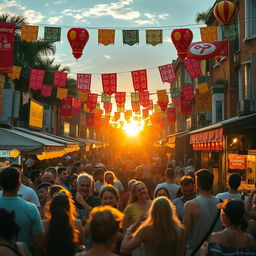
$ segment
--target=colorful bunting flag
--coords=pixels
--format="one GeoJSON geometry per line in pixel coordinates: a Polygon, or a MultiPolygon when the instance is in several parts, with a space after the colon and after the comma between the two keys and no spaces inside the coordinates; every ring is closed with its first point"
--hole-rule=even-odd
{"type": "Polygon", "coordinates": [[[101,95],[101,102],[106,103],[107,103],[111,102],[111,95],[110,95],[103,93],[101,95]]]}
{"type": "Polygon", "coordinates": [[[168,108],[167,111],[167,119],[169,124],[175,124],[176,120],[176,115],[175,108],[168,108]]]}
{"type": "Polygon", "coordinates": [[[52,86],[44,85],[43,84],[41,92],[41,96],[46,97],[50,97],[51,96],[53,87],[52,86]]]}
{"type": "Polygon", "coordinates": [[[201,38],[203,42],[210,42],[217,41],[218,39],[218,37],[217,26],[206,26],[208,27],[204,27],[200,28],[201,38]]]}
{"type": "Polygon", "coordinates": [[[112,95],[114,93],[116,93],[117,87],[117,75],[116,73],[112,73],[110,74],[101,74],[102,80],[103,91],[105,94],[112,95]]]}
{"type": "Polygon", "coordinates": [[[87,101],[87,107],[90,109],[95,109],[97,104],[97,102],[98,94],[93,93],[89,93],[87,101]]]}
{"type": "Polygon", "coordinates": [[[153,105],[154,113],[158,113],[161,112],[160,106],[157,104],[155,104],[153,105]]]}
{"type": "Polygon", "coordinates": [[[37,69],[31,69],[30,71],[29,88],[31,88],[33,90],[41,90],[44,80],[45,72],[45,70],[37,69]]]}
{"type": "Polygon", "coordinates": [[[126,121],[129,121],[132,116],[132,110],[126,110],[124,113],[124,117],[126,121]]]}
{"type": "MultiPolygon", "coordinates": [[[[164,112],[166,109],[168,105],[168,101],[158,101],[158,103],[162,112],[164,112]]],[[[168,95],[166,95],[167,97],[168,99],[168,95]]]]}
{"type": "Polygon", "coordinates": [[[149,114],[149,110],[147,109],[142,109],[142,114],[144,119],[147,118],[148,118],[149,114]]]}
{"type": "Polygon", "coordinates": [[[67,98],[68,90],[69,89],[61,88],[57,88],[57,96],[56,97],[61,100],[66,99],[67,98]]]}
{"type": "Polygon", "coordinates": [[[158,44],[162,44],[163,40],[162,35],[162,30],[146,30],[146,43],[152,45],[152,46],[156,46],[158,44]]]}
{"type": "Polygon", "coordinates": [[[117,111],[119,112],[123,112],[121,113],[125,112],[125,108],[124,104],[117,104],[117,111]]]}
{"type": "Polygon", "coordinates": [[[166,82],[170,83],[176,80],[176,77],[175,72],[173,66],[173,64],[166,64],[168,65],[163,65],[158,67],[163,84],[165,82],[166,82]]]}
{"type": "Polygon", "coordinates": [[[164,101],[165,103],[166,99],[167,93],[165,89],[163,90],[158,90],[157,93],[158,101],[164,101]]]}
{"type": "Polygon", "coordinates": [[[72,115],[75,116],[80,116],[81,112],[81,101],[79,99],[73,98],[72,101],[72,115]]]}
{"type": "Polygon", "coordinates": [[[180,89],[178,88],[170,88],[171,99],[172,98],[176,98],[180,96],[180,89]]]}
{"type": "MultiPolygon", "coordinates": [[[[61,102],[61,115],[62,119],[71,119],[72,117],[72,97],[67,97],[66,99],[62,99],[61,102]]],[[[57,88],[60,89],[62,88],[57,88]]],[[[64,90],[66,90],[65,88],[64,90]]]]}
{"type": "Polygon", "coordinates": [[[140,106],[139,102],[132,102],[132,108],[133,112],[139,112],[140,110],[140,106]]]}
{"type": "Polygon", "coordinates": [[[149,102],[149,106],[145,107],[148,108],[146,109],[153,110],[153,100],[150,100],[149,102]]]}
{"type": "Polygon", "coordinates": [[[87,102],[88,98],[90,92],[86,91],[79,91],[79,100],[82,102],[87,102]]]}
{"type": "Polygon", "coordinates": [[[192,103],[191,101],[186,99],[184,91],[182,91],[181,94],[181,103],[180,110],[181,114],[183,114],[188,115],[192,113],[192,103]]]}
{"type": "Polygon", "coordinates": [[[132,78],[133,82],[134,90],[137,91],[141,92],[147,90],[148,86],[147,88],[147,73],[146,69],[141,70],[133,71],[130,73],[132,74],[132,78]]]}
{"type": "Polygon", "coordinates": [[[91,85],[91,76],[93,75],[89,74],[84,74],[78,73],[77,76],[77,83],[76,81],[77,90],[84,91],[90,91],[91,85]]]}
{"type": "Polygon", "coordinates": [[[114,112],[114,118],[116,122],[120,119],[120,112],[114,112]]]}
{"type": "Polygon", "coordinates": [[[194,92],[193,86],[184,86],[182,89],[182,90],[185,100],[192,101],[194,98],[195,97],[194,92]]]}
{"type": "Polygon", "coordinates": [[[132,46],[132,45],[140,43],[139,42],[139,30],[124,30],[122,31],[123,37],[123,44],[126,44],[132,46]]]}
{"type": "Polygon", "coordinates": [[[59,27],[44,27],[44,39],[52,43],[57,42],[61,40],[61,28],[59,27]]]}
{"type": "Polygon", "coordinates": [[[19,79],[20,77],[22,67],[18,66],[12,66],[12,70],[11,73],[8,73],[9,78],[13,79],[11,80],[19,79]]]}
{"type": "Polygon", "coordinates": [[[140,101],[139,92],[131,92],[131,102],[139,102],[140,101]]]}
{"type": "Polygon", "coordinates": [[[13,61],[14,49],[14,42],[15,28],[15,24],[13,23],[0,23],[0,57],[0,73],[8,73],[12,72],[13,61]]]}
{"type": "Polygon", "coordinates": [[[26,25],[22,25],[21,28],[21,39],[27,41],[27,42],[31,42],[37,40],[38,36],[38,26],[26,25]]]}
{"type": "Polygon", "coordinates": [[[184,61],[185,67],[191,79],[194,78],[196,78],[202,75],[201,67],[199,61],[195,59],[185,59],[184,61]]]}
{"type": "Polygon", "coordinates": [[[104,108],[106,113],[111,113],[112,111],[112,103],[108,102],[105,102],[104,104],[104,108]]]}
{"type": "Polygon", "coordinates": [[[197,112],[205,112],[212,109],[212,98],[210,93],[208,92],[209,93],[201,94],[197,94],[195,100],[195,108],[197,112]]]}
{"type": "Polygon", "coordinates": [[[238,34],[238,32],[237,25],[235,24],[226,24],[228,25],[221,26],[222,32],[222,39],[225,40],[229,40],[231,41],[236,39],[238,34]]]}
{"type": "Polygon", "coordinates": [[[98,43],[101,44],[105,45],[106,46],[112,44],[114,44],[115,40],[115,30],[107,29],[99,29],[98,32],[98,43]]]}
{"type": "Polygon", "coordinates": [[[86,103],[84,103],[83,106],[83,111],[86,112],[90,112],[90,109],[88,108],[86,103]]]}
{"type": "Polygon", "coordinates": [[[92,113],[87,113],[86,116],[86,127],[90,129],[93,129],[94,127],[94,114],[92,113]]]}
{"type": "Polygon", "coordinates": [[[200,83],[202,84],[198,84],[199,95],[200,94],[204,94],[208,92],[209,90],[208,83],[200,83]]]}
{"type": "Polygon", "coordinates": [[[121,105],[125,103],[126,99],[126,92],[116,92],[115,95],[115,100],[117,104],[121,105]]]}
{"type": "Polygon", "coordinates": [[[144,107],[145,107],[149,106],[150,102],[149,95],[149,91],[142,91],[144,92],[139,92],[139,94],[140,104],[144,107]]]}
{"type": "Polygon", "coordinates": [[[181,104],[181,97],[175,97],[177,98],[172,98],[172,101],[175,107],[179,107],[181,104]]]}
{"type": "Polygon", "coordinates": [[[54,72],[54,79],[53,84],[58,87],[61,88],[65,88],[66,86],[66,82],[68,73],[62,72],[54,72]]]}

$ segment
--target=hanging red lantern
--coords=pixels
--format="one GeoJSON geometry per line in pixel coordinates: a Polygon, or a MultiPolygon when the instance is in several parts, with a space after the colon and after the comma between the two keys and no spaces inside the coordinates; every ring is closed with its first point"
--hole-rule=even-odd
{"type": "Polygon", "coordinates": [[[214,15],[217,20],[222,24],[225,25],[231,23],[231,21],[235,16],[237,12],[237,8],[235,4],[230,1],[225,1],[227,0],[220,2],[219,3],[215,5],[214,10],[214,15]]]}
{"type": "Polygon", "coordinates": [[[188,50],[191,43],[193,39],[193,34],[191,30],[189,29],[174,29],[171,34],[171,38],[174,45],[178,53],[178,55],[180,58],[181,59],[185,59],[188,53],[188,50]]]}
{"type": "Polygon", "coordinates": [[[77,59],[81,57],[85,46],[89,39],[89,34],[87,30],[82,28],[71,28],[68,32],[67,37],[69,41],[72,51],[73,56],[77,59]]]}

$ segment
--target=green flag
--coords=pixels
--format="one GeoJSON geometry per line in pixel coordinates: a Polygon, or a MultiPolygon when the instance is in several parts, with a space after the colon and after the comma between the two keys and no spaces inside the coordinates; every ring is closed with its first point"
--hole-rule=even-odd
{"type": "Polygon", "coordinates": [[[131,92],[131,102],[139,102],[140,101],[139,98],[139,92],[131,92]]]}
{"type": "Polygon", "coordinates": [[[237,29],[237,25],[235,24],[227,24],[229,25],[224,25],[220,28],[222,28],[222,36],[223,40],[235,40],[237,36],[238,32],[237,29]]]}
{"type": "Polygon", "coordinates": [[[123,44],[127,44],[131,46],[135,44],[138,44],[139,42],[139,30],[124,30],[122,31],[123,35],[123,44]]]}
{"type": "Polygon", "coordinates": [[[101,98],[101,102],[108,103],[112,102],[111,101],[111,95],[110,95],[103,93],[102,92],[101,98]]]}
{"type": "Polygon", "coordinates": [[[44,39],[52,43],[59,41],[60,41],[61,37],[61,28],[59,27],[45,27],[44,30],[44,39]]]}
{"type": "Polygon", "coordinates": [[[170,88],[170,93],[172,98],[176,98],[180,96],[180,93],[179,88],[170,88]]]}

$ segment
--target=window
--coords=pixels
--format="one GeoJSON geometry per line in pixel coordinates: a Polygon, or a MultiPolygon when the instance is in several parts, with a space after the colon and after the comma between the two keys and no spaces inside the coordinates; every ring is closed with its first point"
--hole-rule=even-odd
{"type": "Polygon", "coordinates": [[[219,100],[216,100],[216,121],[217,123],[223,120],[223,113],[222,115],[223,111],[223,101],[219,100]]]}
{"type": "Polygon", "coordinates": [[[240,50],[240,13],[238,13],[235,20],[235,23],[236,27],[235,25],[236,33],[237,35],[235,40],[234,41],[234,53],[240,50]]]}
{"type": "Polygon", "coordinates": [[[251,80],[251,64],[246,64],[244,67],[244,72],[245,70],[244,74],[245,80],[244,86],[245,84],[245,99],[252,99],[252,95],[251,80]]]}
{"type": "Polygon", "coordinates": [[[254,0],[245,0],[245,38],[247,39],[256,36],[256,1],[254,0]]]}
{"type": "Polygon", "coordinates": [[[239,90],[238,88],[239,92],[238,90],[239,96],[239,102],[243,100],[243,89],[242,76],[242,72],[240,67],[238,70],[238,86],[239,90]]]}
{"type": "Polygon", "coordinates": [[[191,79],[187,71],[184,69],[184,83],[188,84],[186,83],[192,83],[191,79]]]}

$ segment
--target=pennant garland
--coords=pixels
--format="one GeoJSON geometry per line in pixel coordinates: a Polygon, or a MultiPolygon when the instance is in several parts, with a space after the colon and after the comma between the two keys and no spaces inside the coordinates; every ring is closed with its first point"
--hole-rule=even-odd
{"type": "Polygon", "coordinates": [[[172,101],[175,107],[179,107],[181,104],[181,97],[175,97],[177,98],[172,98],[172,101]]]}
{"type": "Polygon", "coordinates": [[[124,30],[122,31],[123,37],[123,44],[126,44],[132,46],[132,45],[140,43],[139,42],[139,30],[124,30]]]}
{"type": "Polygon", "coordinates": [[[166,99],[167,93],[165,89],[163,90],[158,90],[157,93],[158,101],[166,101],[166,99]]]}
{"type": "Polygon", "coordinates": [[[90,92],[86,91],[82,92],[84,91],[80,91],[79,94],[79,100],[82,102],[87,102],[88,98],[90,92]]]}
{"type": "Polygon", "coordinates": [[[149,91],[143,91],[145,92],[140,92],[139,94],[140,104],[144,107],[145,107],[149,106],[150,102],[149,95],[149,91]]]}
{"type": "Polygon", "coordinates": [[[114,120],[117,122],[120,118],[120,112],[114,112],[114,120]]]}
{"type": "Polygon", "coordinates": [[[124,113],[124,117],[126,121],[130,121],[129,120],[132,116],[132,110],[126,110],[124,113]]]}
{"type": "Polygon", "coordinates": [[[173,64],[166,64],[168,65],[163,65],[158,67],[163,84],[165,82],[166,82],[170,83],[176,80],[176,77],[174,69],[173,64]]]}
{"type": "Polygon", "coordinates": [[[235,24],[226,24],[228,25],[221,26],[222,32],[222,36],[223,40],[229,40],[231,41],[236,39],[237,37],[238,32],[237,25],[235,24]]]}
{"type": "Polygon", "coordinates": [[[112,112],[112,103],[108,102],[105,102],[104,105],[105,112],[108,113],[112,112]]]}
{"type": "Polygon", "coordinates": [[[168,105],[168,102],[164,101],[158,101],[158,103],[163,113],[165,111],[168,105]]]}
{"type": "Polygon", "coordinates": [[[149,110],[153,110],[153,100],[151,100],[150,99],[149,104],[146,108],[149,110]]]}
{"type": "Polygon", "coordinates": [[[53,43],[57,42],[61,40],[61,28],[59,27],[44,27],[44,39],[52,43],[53,43]]]}
{"type": "Polygon", "coordinates": [[[65,88],[66,86],[66,82],[68,73],[62,72],[54,72],[54,80],[53,84],[57,87],[61,88],[65,88]]]}
{"type": "Polygon", "coordinates": [[[196,78],[202,75],[201,67],[199,61],[195,59],[185,59],[184,61],[185,67],[191,79],[194,78],[196,78]]]}
{"type": "Polygon", "coordinates": [[[192,113],[192,105],[191,101],[190,101],[186,99],[184,91],[182,91],[181,94],[181,105],[180,110],[181,114],[183,114],[188,115],[192,113]]]}
{"type": "Polygon", "coordinates": [[[185,100],[191,101],[193,100],[195,96],[194,94],[194,90],[192,86],[186,86],[182,87],[182,90],[185,100]]]}
{"type": "Polygon", "coordinates": [[[199,95],[200,94],[204,94],[208,92],[209,90],[208,84],[206,83],[200,83],[202,84],[198,84],[199,95]]]}
{"type": "Polygon", "coordinates": [[[19,79],[20,77],[22,67],[20,66],[12,66],[12,70],[11,73],[8,73],[9,78],[13,79],[11,80],[19,79]]]}
{"type": "Polygon", "coordinates": [[[125,103],[126,99],[126,92],[116,92],[115,95],[115,100],[117,105],[123,105],[125,103]]]}
{"type": "Polygon", "coordinates": [[[125,108],[124,104],[117,104],[117,111],[119,112],[123,112],[121,113],[125,112],[125,108]]]}
{"type": "Polygon", "coordinates": [[[97,102],[98,94],[93,93],[89,93],[87,101],[87,107],[92,110],[93,109],[95,109],[97,104],[97,102]]]}
{"type": "Polygon", "coordinates": [[[72,99],[72,115],[75,116],[80,116],[81,112],[81,101],[79,99],[73,98],[72,99]]]}
{"type": "Polygon", "coordinates": [[[42,85],[41,94],[41,96],[46,97],[50,97],[51,96],[53,87],[51,86],[46,85],[42,85]]]}
{"type": "Polygon", "coordinates": [[[179,88],[170,88],[171,99],[172,98],[176,98],[180,96],[180,92],[179,88]]]}
{"type": "Polygon", "coordinates": [[[147,73],[146,69],[142,69],[144,70],[131,71],[132,77],[134,89],[136,91],[143,92],[141,91],[147,90],[147,73]]]}
{"type": "Polygon", "coordinates": [[[68,89],[62,88],[57,88],[57,96],[56,97],[61,100],[66,99],[68,94],[68,89]]]}
{"type": "Polygon", "coordinates": [[[22,25],[21,28],[21,40],[28,41],[26,42],[31,42],[37,40],[38,36],[38,26],[26,25],[22,25]]]}
{"type": "Polygon", "coordinates": [[[175,124],[176,120],[176,115],[175,108],[168,108],[167,111],[167,119],[169,124],[175,124]]]}
{"type": "Polygon", "coordinates": [[[139,112],[140,110],[140,106],[139,102],[132,102],[132,111],[135,112],[139,112]]]}
{"type": "Polygon", "coordinates": [[[91,87],[91,76],[93,75],[89,74],[84,74],[78,73],[77,76],[77,83],[76,81],[77,90],[84,91],[90,91],[91,87]]]}
{"type": "Polygon", "coordinates": [[[101,44],[105,45],[106,46],[112,44],[114,44],[115,40],[115,30],[107,29],[99,29],[98,32],[98,43],[101,44]]]}
{"type": "Polygon", "coordinates": [[[116,73],[113,73],[109,74],[101,74],[102,80],[103,92],[106,94],[111,95],[116,92],[117,88],[117,75],[116,73]]]}
{"type": "Polygon", "coordinates": [[[111,95],[110,95],[103,93],[101,95],[101,102],[106,103],[110,103],[111,101],[111,95]]]}
{"type": "Polygon", "coordinates": [[[88,108],[86,103],[84,104],[83,105],[83,111],[88,113],[89,111],[90,113],[90,109],[88,108]]]}
{"type": "Polygon", "coordinates": [[[200,28],[201,38],[203,42],[210,42],[210,43],[214,41],[217,41],[218,39],[218,37],[217,26],[206,26],[208,27],[204,27],[200,28]]]}
{"type": "Polygon", "coordinates": [[[149,114],[149,110],[147,109],[142,109],[142,114],[144,119],[148,118],[149,114]]]}
{"type": "Polygon", "coordinates": [[[30,69],[30,75],[29,84],[29,88],[31,88],[33,90],[41,90],[44,80],[45,72],[45,70],[37,69],[36,69],[30,69]]]}
{"type": "Polygon", "coordinates": [[[156,46],[158,44],[162,44],[163,40],[162,35],[162,30],[146,30],[146,43],[152,45],[152,46],[156,46]]]}
{"type": "Polygon", "coordinates": [[[139,92],[131,92],[131,102],[139,102],[140,100],[139,92]]]}
{"type": "Polygon", "coordinates": [[[86,127],[90,129],[93,129],[94,127],[94,114],[92,113],[87,113],[86,116],[86,127]]]}
{"type": "Polygon", "coordinates": [[[72,117],[72,97],[67,97],[66,99],[62,99],[61,102],[61,115],[62,119],[71,119],[72,117]]]}

